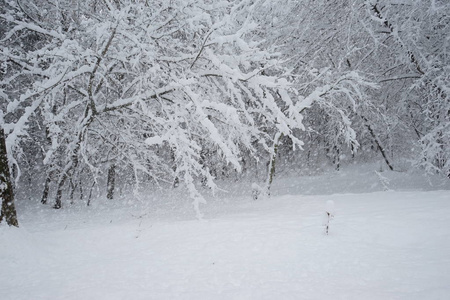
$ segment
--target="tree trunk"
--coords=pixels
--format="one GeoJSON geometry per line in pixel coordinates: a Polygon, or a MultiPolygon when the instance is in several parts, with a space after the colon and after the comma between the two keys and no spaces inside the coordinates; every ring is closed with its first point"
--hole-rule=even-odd
{"type": "Polygon", "coordinates": [[[82,180],[80,176],[79,180],[79,184],[80,196],[80,198],[78,199],[83,200],[84,194],[83,196],[83,191],[82,180]]]}
{"type": "Polygon", "coordinates": [[[41,203],[43,204],[47,204],[48,200],[49,192],[49,187],[52,180],[51,177],[51,173],[48,173],[44,184],[43,195],[42,193],[41,203]]]}
{"type": "Polygon", "coordinates": [[[70,195],[69,193],[70,204],[74,204],[74,195],[76,187],[76,186],[73,182],[73,178],[71,177],[69,181],[70,187],[70,195]]]}
{"type": "Polygon", "coordinates": [[[270,157],[268,168],[268,174],[266,182],[265,192],[267,196],[270,196],[270,188],[273,181],[274,175],[275,177],[276,163],[276,158],[278,150],[278,146],[279,142],[282,137],[282,133],[277,133],[274,139],[273,150],[270,157]]]}
{"type": "MultiPolygon", "coordinates": [[[[171,156],[173,163],[172,169],[174,173],[175,175],[177,170],[176,162],[175,153],[173,149],[171,149],[171,156]]],[[[173,188],[177,188],[179,185],[180,181],[178,176],[175,176],[172,186],[173,188]]]]}
{"type": "Polygon", "coordinates": [[[90,189],[88,198],[87,202],[87,206],[90,206],[92,194],[93,187],[94,187],[96,182],[95,181],[94,179],[90,189]]]}
{"type": "Polygon", "coordinates": [[[339,171],[340,169],[340,151],[339,149],[335,144],[334,149],[334,158],[333,162],[335,166],[336,171],[339,171]]]}
{"type": "Polygon", "coordinates": [[[368,120],[366,117],[362,116],[360,117],[365,121],[365,125],[373,138],[375,143],[376,143],[378,149],[381,153],[386,163],[391,171],[393,171],[393,166],[390,162],[387,156],[383,147],[382,147],[380,142],[374,132],[371,126],[369,125],[368,120]]]}
{"type": "Polygon", "coordinates": [[[58,185],[55,199],[55,203],[53,207],[54,209],[58,209],[62,208],[62,199],[61,201],[62,195],[62,190],[64,186],[65,182],[67,178],[67,174],[64,172],[62,175],[62,176],[59,181],[58,185]]]}
{"type": "Polygon", "coordinates": [[[14,195],[10,172],[9,168],[7,155],[6,148],[6,144],[4,131],[0,124],[0,199],[2,203],[1,208],[0,218],[0,222],[2,222],[4,218],[8,225],[18,227],[17,215],[14,203],[14,195]]]}
{"type": "Polygon", "coordinates": [[[107,185],[107,199],[113,199],[114,195],[115,183],[115,168],[116,168],[115,164],[112,164],[108,170],[107,185]]]}

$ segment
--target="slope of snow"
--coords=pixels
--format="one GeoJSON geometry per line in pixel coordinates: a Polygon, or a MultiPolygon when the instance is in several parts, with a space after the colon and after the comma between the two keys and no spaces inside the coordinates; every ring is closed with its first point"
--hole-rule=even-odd
{"type": "MultiPolygon", "coordinates": [[[[0,226],[0,298],[7,299],[447,299],[450,294],[450,230],[448,223],[450,212],[450,194],[449,190],[395,191],[390,190],[367,193],[349,193],[326,195],[288,195],[279,193],[270,199],[253,201],[250,196],[232,196],[211,202],[203,208],[206,217],[204,221],[194,220],[193,213],[179,207],[189,208],[190,201],[179,198],[159,202],[156,198],[153,205],[124,205],[111,209],[111,203],[94,202],[96,206],[88,208],[80,206],[58,211],[47,208],[37,210],[31,206],[19,205],[21,229],[0,226]],[[325,236],[323,222],[327,201],[333,201],[335,217],[330,224],[330,234],[325,236]]],[[[318,191],[321,184],[326,184],[325,176],[312,183],[318,191]]],[[[287,180],[280,180],[279,186],[292,184],[287,180]]]]}

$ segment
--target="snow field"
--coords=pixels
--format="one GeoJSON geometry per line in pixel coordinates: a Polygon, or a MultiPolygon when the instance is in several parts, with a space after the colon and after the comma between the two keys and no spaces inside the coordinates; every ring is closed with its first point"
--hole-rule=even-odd
{"type": "Polygon", "coordinates": [[[96,215],[74,213],[67,210],[52,220],[53,211],[48,210],[48,223],[22,219],[21,229],[0,227],[0,285],[1,299],[329,299],[447,299],[450,293],[450,232],[447,219],[450,214],[449,191],[407,192],[389,192],[354,194],[303,196],[286,195],[255,202],[249,197],[218,203],[210,213],[205,209],[210,218],[203,221],[189,219],[153,218],[151,211],[111,211],[96,215]],[[335,216],[330,225],[330,234],[325,236],[322,218],[329,200],[334,202],[335,216]]]}

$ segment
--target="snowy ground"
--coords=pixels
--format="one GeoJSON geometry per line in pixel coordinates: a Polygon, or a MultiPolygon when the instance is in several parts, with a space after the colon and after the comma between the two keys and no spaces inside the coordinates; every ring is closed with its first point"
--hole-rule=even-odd
{"type": "MultiPolygon", "coordinates": [[[[303,299],[450,299],[450,193],[448,184],[433,185],[415,176],[383,172],[384,181],[373,171],[362,174],[350,171],[314,177],[278,179],[272,199],[253,201],[250,197],[233,193],[211,202],[203,208],[205,221],[195,220],[186,200],[153,195],[143,204],[119,205],[115,207],[98,200],[93,207],[76,206],[57,211],[19,202],[21,229],[0,227],[0,299],[303,299]],[[331,223],[329,236],[325,235],[322,224],[325,205],[329,199],[335,202],[335,217],[331,223]],[[364,194],[361,185],[369,192],[364,194]],[[355,186],[354,194],[349,186],[355,186]]],[[[235,183],[235,190],[243,190],[242,183],[235,183]]]]}

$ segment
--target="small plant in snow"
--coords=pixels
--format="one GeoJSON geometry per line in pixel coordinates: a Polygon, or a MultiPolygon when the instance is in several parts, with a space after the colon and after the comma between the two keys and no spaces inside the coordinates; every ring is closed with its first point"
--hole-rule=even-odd
{"type": "Polygon", "coordinates": [[[325,226],[325,233],[327,236],[329,232],[330,222],[334,217],[335,214],[334,209],[334,201],[330,200],[329,199],[326,203],[326,209],[324,217],[323,225],[325,226]]]}

